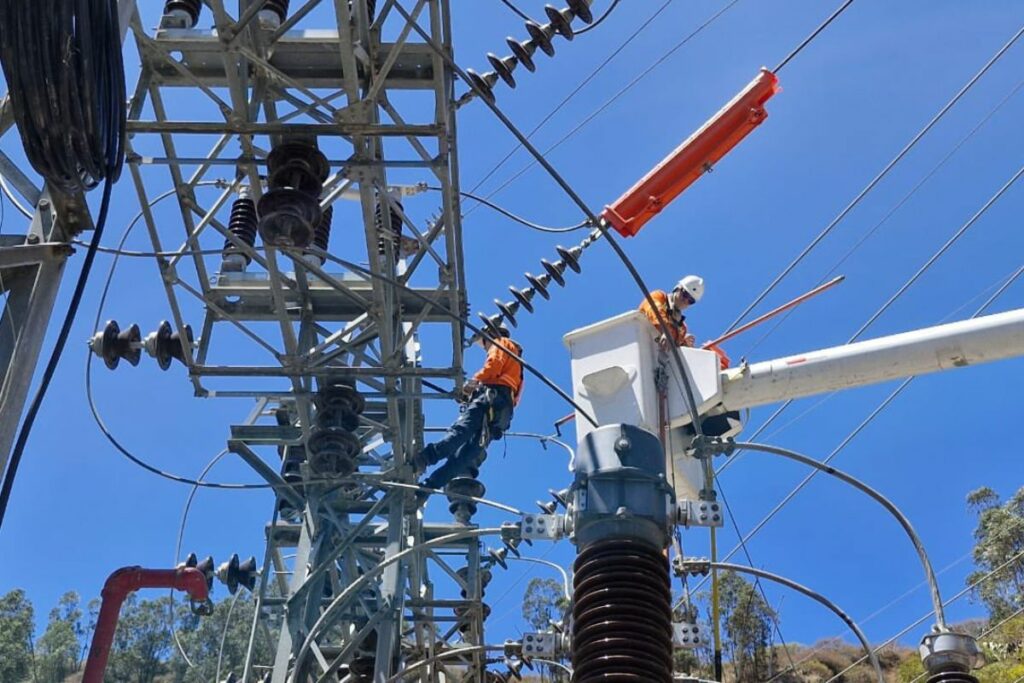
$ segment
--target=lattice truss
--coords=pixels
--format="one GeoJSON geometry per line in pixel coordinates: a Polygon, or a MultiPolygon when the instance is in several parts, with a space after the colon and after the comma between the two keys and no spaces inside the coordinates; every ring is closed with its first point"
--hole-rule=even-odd
{"type": "Polygon", "coordinates": [[[463,326],[447,312],[463,315],[466,305],[459,212],[453,75],[443,60],[406,22],[408,15],[448,54],[452,53],[449,0],[382,1],[367,0],[251,1],[229,9],[222,0],[207,0],[196,23],[190,15],[199,3],[181,2],[151,31],[135,11],[129,24],[142,63],[129,114],[128,172],[141,204],[173,318],[160,339],[149,340],[185,364],[197,396],[258,399],[256,419],[233,427],[229,447],[274,486],[279,498],[268,535],[252,638],[271,637],[277,652],[274,662],[247,661],[244,680],[387,680],[401,667],[446,653],[443,665],[424,666],[406,680],[441,681],[445,665],[482,678],[485,665],[480,649],[462,656],[453,647],[484,644],[480,542],[463,525],[425,524],[414,493],[381,484],[382,480],[414,482],[407,460],[423,443],[422,399],[451,395],[423,385],[437,379],[457,388],[462,380],[463,326]],[[315,146],[327,161],[319,194],[321,212],[313,251],[269,245],[244,222],[274,187],[274,150],[296,142],[315,146]],[[151,207],[169,184],[181,216],[165,221],[151,207]],[[434,355],[420,353],[419,337],[428,326],[439,347],[434,355]],[[406,552],[415,545],[447,536],[423,551],[406,552]],[[329,243],[322,227],[334,224],[329,243]]]}

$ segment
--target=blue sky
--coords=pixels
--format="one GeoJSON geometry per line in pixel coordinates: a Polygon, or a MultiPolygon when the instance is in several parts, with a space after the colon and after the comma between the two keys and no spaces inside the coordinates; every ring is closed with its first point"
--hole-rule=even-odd
{"type": "MultiPolygon", "coordinates": [[[[688,318],[698,338],[714,337],[820,231],[1024,22],[1024,7],[1011,1],[858,1],[784,70],[766,123],[624,247],[651,287],[667,287],[690,271],[705,276],[708,294],[688,318]]],[[[0,590],[23,586],[43,616],[65,589],[96,596],[106,575],[121,565],[170,565],[187,487],[156,479],[126,462],[103,439],[89,418],[81,376],[107,256],[100,258],[69,347],[35,428],[0,539],[0,590]]],[[[971,569],[972,521],[963,497],[984,484],[1007,496],[1024,482],[1016,428],[1024,413],[1015,391],[1024,363],[1016,360],[919,379],[834,461],[891,497],[913,521],[931,552],[945,595],[957,593],[971,569]]],[[[609,203],[743,87],[762,65],[773,66],[832,10],[834,3],[799,0],[742,0],[556,151],[549,158],[594,209],[609,203]]],[[[922,188],[841,266],[847,282],[792,315],[764,341],[756,331],[726,345],[731,357],[761,360],[841,343],[1017,170],[1024,156],[1024,97],[1015,94],[922,188]]],[[[820,478],[783,510],[748,546],[755,564],[821,590],[857,619],[868,616],[922,582],[911,545],[894,522],[861,494],[820,478]]],[[[164,374],[147,361],[138,368],[94,369],[98,403],[113,432],[137,452],[168,470],[194,476],[224,444],[229,425],[245,418],[247,402],[195,399],[179,366],[164,374]]],[[[867,333],[870,337],[967,317],[996,285],[1022,263],[1024,188],[1014,187],[867,333]]],[[[766,301],[762,311],[809,289],[1018,84],[1024,61],[1024,41],[1013,48],[766,301]]],[[[583,271],[523,320],[516,335],[530,360],[565,388],[569,386],[569,362],[560,337],[569,330],[636,306],[640,295],[608,247],[599,243],[584,256],[583,271]]],[[[497,86],[498,104],[527,131],[664,2],[627,0],[602,28],[558,47],[555,59],[539,58],[537,74],[522,72],[516,92],[497,86]]],[[[555,236],[533,233],[481,208],[465,218],[465,251],[471,303],[482,311],[554,252],[555,236]]],[[[545,149],[726,2],[675,0],[534,138],[545,149]]],[[[262,553],[262,530],[272,505],[269,493],[200,491],[191,513],[183,548],[217,557],[262,553]]],[[[764,440],[822,458],[893,389],[883,385],[797,402],[764,440]]],[[[521,439],[494,446],[482,476],[491,498],[524,508],[570,481],[563,453],[521,439]]],[[[800,467],[752,453],[730,468],[721,483],[742,530],[751,528],[805,473],[800,467]]],[[[525,35],[520,21],[496,0],[453,0],[457,60],[482,71],[488,50],[504,54],[505,35],[525,35]]],[[[515,143],[485,107],[477,102],[460,110],[459,141],[463,188],[470,189],[515,143]]],[[[169,311],[151,262],[120,267],[104,316],[153,328],[169,311]]],[[[569,225],[581,220],[577,209],[536,166],[494,199],[545,225],[569,225]]],[[[843,631],[835,617],[802,598],[768,587],[788,642],[808,642],[843,631]]],[[[515,565],[490,585],[492,640],[515,634],[525,571],[542,576],[546,569],[515,565]]],[[[532,380],[515,419],[516,430],[546,433],[567,408],[559,398],[532,380]]],[[[871,640],[883,641],[926,612],[928,593],[919,588],[863,625],[871,640]]],[[[116,189],[107,242],[113,242],[139,205],[126,179],[116,189]]],[[[521,151],[481,189],[488,192],[530,160],[521,151]]],[[[1024,306],[1024,285],[1016,285],[995,302],[993,312],[1024,306]]],[[[213,471],[221,481],[252,480],[240,464],[227,460],[213,471]]],[[[573,549],[566,542],[533,552],[568,565],[573,549]]],[[[454,406],[430,405],[428,423],[441,427],[454,416],[454,406]]],[[[953,621],[977,615],[982,610],[963,598],[949,610],[953,621]]],[[[425,219],[437,198],[410,199],[406,209],[425,219]]],[[[689,553],[705,554],[705,534],[691,531],[684,536],[689,553]]],[[[172,205],[160,211],[163,231],[181,230],[172,205]]],[[[747,435],[774,410],[768,407],[754,410],[747,435]]],[[[5,231],[21,229],[9,203],[5,231]]],[[[17,137],[3,137],[4,151],[17,155],[17,137]]],[[[445,507],[434,502],[427,517],[443,520],[445,507]]],[[[539,13],[542,2],[521,0],[524,11],[539,13]]],[[[152,174],[152,195],[170,186],[152,174]]],[[[503,522],[502,514],[486,512],[480,523],[503,522]]],[[[141,228],[128,245],[147,248],[141,228]]],[[[722,546],[732,548],[736,535],[726,529],[722,546]]]]}

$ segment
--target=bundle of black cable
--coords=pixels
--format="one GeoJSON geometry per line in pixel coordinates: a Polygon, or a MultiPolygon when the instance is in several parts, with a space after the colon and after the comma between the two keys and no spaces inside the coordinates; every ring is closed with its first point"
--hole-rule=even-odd
{"type": "Polygon", "coordinates": [[[34,169],[53,185],[67,193],[90,190],[107,178],[115,182],[120,174],[124,153],[124,135],[126,116],[126,94],[116,0],[40,0],[24,1],[4,0],[0,5],[0,59],[8,86],[11,107],[28,158],[34,169]]]}
{"type": "Polygon", "coordinates": [[[0,526],[5,516],[17,472],[31,430],[70,333],[106,223],[113,183],[120,175],[123,164],[127,110],[126,92],[116,0],[0,0],[0,59],[7,83],[11,107],[30,164],[46,179],[52,189],[71,194],[91,190],[104,181],[104,189],[95,230],[55,344],[17,436],[0,489],[0,526]]]}

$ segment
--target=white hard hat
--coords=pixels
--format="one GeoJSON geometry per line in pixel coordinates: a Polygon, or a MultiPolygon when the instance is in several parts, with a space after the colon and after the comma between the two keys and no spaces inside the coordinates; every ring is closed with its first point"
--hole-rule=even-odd
{"type": "Polygon", "coordinates": [[[687,275],[676,284],[674,290],[684,290],[690,295],[695,302],[699,302],[703,296],[704,292],[704,281],[701,277],[694,275],[687,275]]]}

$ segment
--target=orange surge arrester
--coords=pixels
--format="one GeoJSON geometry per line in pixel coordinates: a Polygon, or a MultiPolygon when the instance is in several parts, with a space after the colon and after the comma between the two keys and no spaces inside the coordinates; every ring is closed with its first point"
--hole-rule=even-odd
{"type": "Polygon", "coordinates": [[[649,221],[730,151],[743,139],[766,119],[767,115],[764,105],[780,88],[776,75],[763,67],[758,76],[751,82],[729,103],[677,148],[656,167],[615,202],[604,209],[601,217],[624,237],[633,236],[649,221]]]}

